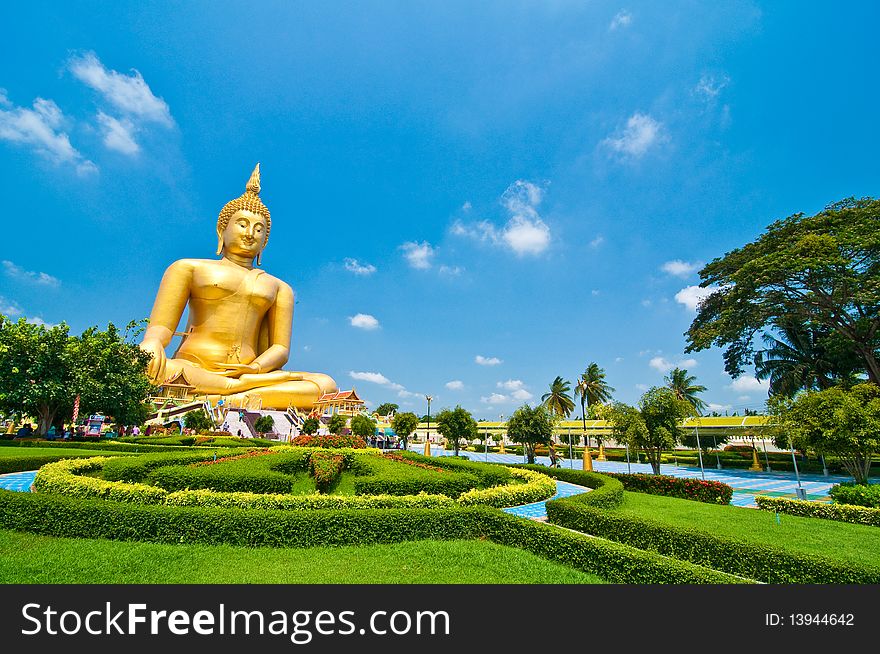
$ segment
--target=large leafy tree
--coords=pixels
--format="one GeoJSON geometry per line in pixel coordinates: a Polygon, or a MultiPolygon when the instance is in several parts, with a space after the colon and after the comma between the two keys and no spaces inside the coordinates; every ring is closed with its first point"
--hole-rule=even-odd
{"type": "Polygon", "coordinates": [[[436,415],[437,431],[452,444],[455,456],[458,456],[461,443],[478,438],[478,429],[477,422],[468,411],[460,406],[456,406],[454,410],[444,409],[436,415]]]}
{"type": "Polygon", "coordinates": [[[331,416],[328,422],[328,429],[330,433],[338,435],[341,434],[346,425],[346,420],[341,414],[335,414],[331,416]]]}
{"type": "Polygon", "coordinates": [[[399,405],[392,403],[382,403],[375,409],[375,413],[380,416],[385,417],[399,409],[399,405]]]}
{"type": "Polygon", "coordinates": [[[679,425],[682,420],[692,414],[692,406],[685,400],[679,398],[672,389],[665,387],[652,387],[640,399],[638,409],[624,404],[616,403],[608,413],[616,439],[625,441],[629,446],[643,451],[655,474],[660,474],[660,462],[663,451],[671,449],[681,440],[682,431],[679,425]]]}
{"type": "Polygon", "coordinates": [[[872,383],[862,383],[848,388],[837,386],[820,391],[802,393],[792,400],[778,395],[770,405],[776,429],[789,436],[794,447],[803,452],[811,451],[820,454],[836,454],[840,459],[842,464],[858,483],[867,483],[873,455],[880,453],[880,387],[872,383]]]}
{"type": "Polygon", "coordinates": [[[408,446],[408,439],[417,428],[419,421],[418,416],[411,412],[403,412],[395,415],[391,423],[392,428],[397,436],[403,441],[405,450],[408,446]]]}
{"type": "Polygon", "coordinates": [[[523,444],[528,462],[533,464],[535,460],[535,448],[539,445],[549,445],[552,439],[554,418],[543,405],[532,408],[527,404],[518,408],[509,419],[507,425],[508,437],[515,442],[523,444]]]}
{"type": "Polygon", "coordinates": [[[688,374],[688,370],[675,367],[665,378],[668,386],[674,393],[678,399],[686,401],[691,406],[693,415],[700,415],[703,409],[707,406],[705,401],[698,397],[699,394],[707,390],[705,386],[696,384],[696,376],[688,374]]]}
{"type": "Polygon", "coordinates": [[[301,432],[304,434],[310,435],[314,434],[319,430],[320,424],[317,418],[311,417],[304,420],[302,425],[301,432]]]}
{"type": "Polygon", "coordinates": [[[571,414],[575,406],[571,396],[570,383],[557,376],[551,384],[549,392],[542,396],[542,402],[544,407],[552,414],[560,418],[564,418],[571,414]]]}
{"type": "Polygon", "coordinates": [[[371,417],[363,414],[358,414],[352,418],[350,424],[352,433],[357,436],[366,439],[374,436],[377,424],[371,417]]]}
{"type": "Polygon", "coordinates": [[[797,214],[773,223],[756,240],[709,263],[700,272],[701,286],[712,291],[699,305],[697,315],[687,333],[689,353],[715,346],[723,347],[726,372],[738,377],[755,356],[755,337],[765,329],[776,325],[803,324],[827,330],[859,358],[862,367],[872,382],[880,382],[880,200],[850,198],[831,205],[813,216],[797,214]]]}
{"type": "Polygon", "coordinates": [[[595,407],[609,402],[615,389],[605,381],[605,371],[596,362],[591,362],[577,380],[574,390],[575,397],[580,398],[584,433],[589,446],[589,439],[586,435],[586,423],[587,409],[595,407]]]}
{"type": "Polygon", "coordinates": [[[92,327],[79,336],[71,336],[67,324],[51,326],[29,324],[24,319],[14,322],[0,315],[0,411],[35,417],[39,422],[38,433],[44,435],[51,425],[70,419],[76,397],[80,396],[80,414],[103,413],[112,417],[121,425],[141,424],[148,415],[149,407],[145,402],[153,390],[145,371],[150,355],[142,351],[133,340],[138,332],[136,323],[130,323],[123,333],[110,323],[105,331],[92,327]]]}
{"type": "MultiPolygon", "coordinates": [[[[198,409],[187,412],[184,416],[184,427],[198,431],[213,429],[215,425],[213,420],[208,416],[204,409],[198,409]]],[[[257,420],[257,427],[258,431],[262,431],[259,428],[259,422],[263,417],[257,420]]]]}
{"type": "Polygon", "coordinates": [[[859,368],[859,358],[851,351],[841,346],[841,339],[833,334],[826,328],[790,322],[777,326],[778,338],[772,334],[763,334],[765,349],[757,352],[754,360],[757,379],[770,381],[770,395],[780,395],[792,397],[801,390],[827,389],[839,381],[852,379],[859,368]]]}

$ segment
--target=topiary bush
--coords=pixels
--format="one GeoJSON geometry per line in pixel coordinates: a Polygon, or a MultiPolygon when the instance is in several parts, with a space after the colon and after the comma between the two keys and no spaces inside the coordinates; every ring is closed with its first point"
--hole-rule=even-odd
{"type": "Polygon", "coordinates": [[[832,486],[829,493],[831,497],[836,503],[850,505],[854,505],[873,508],[880,508],[880,484],[857,484],[854,482],[845,482],[832,486]]]}
{"type": "Polygon", "coordinates": [[[320,451],[312,453],[309,459],[309,472],[314,479],[317,490],[323,493],[327,493],[338,480],[345,466],[345,461],[343,455],[320,451]]]}
{"type": "Polygon", "coordinates": [[[828,504],[820,502],[798,500],[756,495],[755,500],[759,508],[768,511],[804,517],[811,517],[880,527],[880,509],[848,504],[828,504]]]}
{"type": "Polygon", "coordinates": [[[347,448],[362,449],[367,447],[366,443],[362,438],[352,435],[333,434],[327,435],[307,435],[303,434],[294,438],[289,444],[293,446],[306,447],[331,448],[347,448]]]}

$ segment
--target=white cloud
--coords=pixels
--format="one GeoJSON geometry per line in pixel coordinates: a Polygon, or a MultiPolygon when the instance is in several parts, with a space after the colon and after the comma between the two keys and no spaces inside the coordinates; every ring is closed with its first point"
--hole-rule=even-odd
{"type": "Polygon", "coordinates": [[[361,329],[368,330],[374,330],[380,327],[379,322],[374,316],[367,314],[359,313],[349,318],[351,326],[361,329]]]}
{"type": "Polygon", "coordinates": [[[170,127],[174,124],[168,105],[162,99],[155,96],[140,73],[133,69],[129,76],[106,68],[94,53],[90,52],[80,56],[71,58],[68,64],[68,68],[76,78],[91,88],[99,92],[108,103],[128,116],[170,127]]]}
{"type": "Polygon", "coordinates": [[[493,366],[501,364],[503,361],[496,357],[490,357],[488,358],[478,354],[475,358],[475,363],[485,366],[493,366]]]}
{"type": "Polygon", "coordinates": [[[649,366],[662,373],[668,372],[675,368],[691,369],[697,366],[698,362],[694,358],[683,359],[676,362],[670,361],[661,356],[655,356],[649,362],[649,366]]]}
{"type": "Polygon", "coordinates": [[[421,394],[413,392],[408,391],[404,389],[400,389],[398,392],[398,397],[405,398],[412,398],[421,397],[421,394]]]}
{"type": "Polygon", "coordinates": [[[463,390],[464,386],[463,382],[459,380],[454,380],[446,383],[445,386],[447,389],[454,390],[463,390]]]}
{"type": "Polygon", "coordinates": [[[346,258],[344,261],[344,265],[347,270],[357,275],[366,276],[374,273],[378,270],[374,265],[366,263],[367,264],[361,264],[358,260],[351,258],[346,258]]]}
{"type": "Polygon", "coordinates": [[[688,262],[676,259],[676,260],[666,261],[661,267],[662,271],[674,276],[685,278],[691,275],[697,271],[703,266],[702,262],[688,262]]]}
{"type": "Polygon", "coordinates": [[[649,386],[645,384],[639,383],[635,385],[636,389],[644,392],[648,390],[649,390],[649,386]]]}
{"type": "Polygon", "coordinates": [[[469,237],[478,241],[508,248],[519,256],[540,254],[549,247],[551,238],[550,228],[541,218],[537,208],[543,199],[544,188],[525,180],[517,180],[507,188],[500,198],[500,202],[510,216],[507,222],[501,229],[487,220],[467,225],[458,220],[453,224],[450,231],[454,235],[469,237]]]}
{"type": "Polygon", "coordinates": [[[594,249],[598,248],[600,246],[605,243],[605,237],[601,235],[597,235],[596,237],[589,242],[589,246],[594,249]]]}
{"type": "Polygon", "coordinates": [[[472,204],[468,201],[467,201],[462,205],[461,210],[465,212],[470,211],[472,208],[472,204]]]}
{"type": "Polygon", "coordinates": [[[720,94],[723,88],[726,87],[730,80],[728,76],[723,75],[719,78],[708,74],[703,74],[694,90],[694,91],[708,101],[715,100],[720,94]]]}
{"type": "Polygon", "coordinates": [[[751,401],[751,399],[752,399],[750,395],[740,395],[742,396],[738,396],[737,400],[740,402],[744,402],[751,401]]]}
{"type": "Polygon", "coordinates": [[[400,247],[404,252],[404,256],[411,267],[417,269],[430,269],[432,264],[431,260],[435,256],[435,251],[428,242],[424,241],[422,243],[410,242],[403,243],[400,247]]]}
{"type": "Polygon", "coordinates": [[[732,405],[728,404],[724,404],[712,403],[711,402],[706,405],[706,409],[709,411],[713,411],[717,412],[728,411],[732,409],[732,405]]]}
{"type": "Polygon", "coordinates": [[[453,276],[457,276],[461,275],[464,270],[464,267],[455,266],[441,265],[438,270],[439,273],[443,275],[453,276]]]}
{"type": "Polygon", "coordinates": [[[66,164],[73,165],[77,173],[82,176],[97,172],[97,166],[73,147],[67,134],[63,131],[66,120],[60,109],[53,101],[40,98],[34,100],[32,109],[12,105],[3,93],[1,106],[7,106],[8,110],[0,109],[0,139],[29,146],[40,155],[57,165],[66,164]]]}
{"type": "Polygon", "coordinates": [[[11,261],[7,260],[3,260],[2,265],[6,274],[15,279],[25,281],[39,285],[56,288],[60,285],[60,281],[56,278],[46,273],[29,271],[22,268],[11,261]]]}
{"type": "Polygon", "coordinates": [[[591,291],[591,295],[595,297],[600,295],[600,291],[598,289],[594,289],[591,291]]]}
{"type": "Polygon", "coordinates": [[[726,388],[741,393],[762,393],[766,394],[769,390],[770,384],[769,380],[760,381],[753,377],[742,376],[732,381],[733,382],[726,388]]]}
{"type": "Polygon", "coordinates": [[[14,302],[8,300],[2,296],[0,296],[0,313],[10,318],[21,316],[24,311],[14,302]]]}
{"type": "Polygon", "coordinates": [[[636,112],[627,121],[626,127],[616,135],[607,137],[602,143],[613,151],[625,157],[636,159],[642,157],[651,147],[664,139],[663,125],[649,115],[636,112]]]}
{"type": "Polygon", "coordinates": [[[696,312],[700,303],[717,289],[715,286],[703,287],[692,285],[680,290],[674,297],[677,303],[682,304],[690,310],[696,312]]]}
{"type": "Polygon", "coordinates": [[[524,401],[532,399],[533,395],[525,389],[519,389],[511,392],[511,397],[515,399],[520,401],[524,401]]]}
{"type": "Polygon", "coordinates": [[[500,404],[510,402],[510,399],[505,395],[497,393],[493,393],[487,397],[481,397],[481,402],[488,404],[500,404]]]}
{"type": "Polygon", "coordinates": [[[100,111],[97,116],[99,124],[104,134],[103,142],[108,149],[117,151],[130,156],[136,155],[140,151],[140,147],[134,139],[134,134],[137,130],[136,126],[130,120],[126,119],[119,120],[100,111]]]}
{"type": "Polygon", "coordinates": [[[617,356],[614,360],[615,363],[619,363],[623,361],[625,359],[622,357],[617,356]]]}
{"type": "Polygon", "coordinates": [[[512,391],[518,390],[524,388],[524,383],[520,380],[509,379],[509,380],[502,382],[497,382],[497,387],[512,391]]]}
{"type": "Polygon", "coordinates": [[[624,9],[617,13],[612,20],[609,26],[609,30],[613,31],[619,28],[626,28],[632,23],[632,14],[628,11],[624,9]]]}
{"type": "Polygon", "coordinates": [[[380,373],[376,372],[362,372],[350,371],[349,376],[353,379],[383,385],[390,385],[392,382],[386,377],[380,373]]]}

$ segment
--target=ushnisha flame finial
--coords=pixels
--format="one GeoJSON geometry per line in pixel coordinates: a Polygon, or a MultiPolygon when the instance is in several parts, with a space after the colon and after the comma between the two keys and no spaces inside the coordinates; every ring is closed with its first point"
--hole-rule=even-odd
{"type": "Polygon", "coordinates": [[[249,180],[246,186],[246,191],[254,194],[259,195],[261,189],[260,182],[260,163],[258,162],[250,176],[249,180]]]}

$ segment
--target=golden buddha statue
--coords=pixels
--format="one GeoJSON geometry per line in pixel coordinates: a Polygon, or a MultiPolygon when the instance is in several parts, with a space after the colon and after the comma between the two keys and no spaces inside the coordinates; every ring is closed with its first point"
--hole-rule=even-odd
{"type": "Polygon", "coordinates": [[[148,368],[151,379],[157,384],[183,376],[193,392],[216,400],[222,397],[232,406],[244,406],[258,395],[263,408],[284,409],[291,406],[308,410],[321,395],[338,391],[334,379],[324,374],[280,370],[289,358],[295,293],[289,285],[259,269],[262,251],[268,240],[271,224],[270,214],[260,198],[260,169],[258,163],[247,184],[245,193],[224,206],[218,217],[217,228],[219,260],[199,259],[181,259],[171,264],[164,273],[150,317],[149,324],[140,347],[153,356],[148,368]],[[165,349],[171,341],[187,304],[189,308],[188,324],[181,343],[171,359],[166,356],[165,349]]]}

